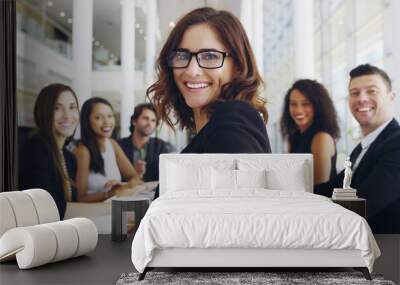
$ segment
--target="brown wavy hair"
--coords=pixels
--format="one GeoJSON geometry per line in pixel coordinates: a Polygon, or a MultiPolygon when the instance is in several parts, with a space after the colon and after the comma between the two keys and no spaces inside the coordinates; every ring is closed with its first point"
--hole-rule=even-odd
{"type": "MultiPolygon", "coordinates": [[[[56,143],[53,124],[54,124],[54,112],[56,103],[61,93],[68,91],[72,94],[75,99],[79,111],[79,105],[77,97],[71,87],[60,83],[54,83],[43,88],[39,93],[34,106],[34,120],[37,127],[38,133],[48,145],[55,165],[56,171],[61,178],[62,179],[64,196],[67,202],[71,200],[68,191],[68,180],[71,186],[75,185],[73,181],[64,170],[62,163],[62,158],[56,143]]],[[[73,135],[65,141],[65,145],[67,145],[73,136],[73,135]]]]}
{"type": "Polygon", "coordinates": [[[300,79],[302,80],[297,80],[287,92],[284,99],[283,111],[280,124],[283,137],[290,137],[299,129],[291,116],[289,108],[291,91],[297,90],[310,101],[314,110],[314,116],[312,125],[319,131],[324,131],[331,135],[334,139],[338,139],[340,136],[340,130],[338,124],[337,114],[333,103],[326,88],[320,83],[314,80],[306,79],[300,79]]]}
{"type": "Polygon", "coordinates": [[[187,128],[194,130],[195,124],[192,109],[187,105],[174,80],[172,68],[168,66],[168,59],[171,52],[177,49],[185,32],[189,27],[200,24],[207,24],[218,36],[221,41],[227,49],[227,51],[232,57],[236,71],[231,81],[223,85],[221,89],[221,95],[202,109],[209,117],[220,102],[236,100],[240,100],[248,102],[258,111],[262,113],[265,124],[267,124],[268,114],[265,106],[266,102],[260,95],[264,83],[258,71],[254,55],[250,43],[243,27],[239,20],[231,12],[205,7],[191,11],[180,19],[171,32],[161,51],[156,64],[157,81],[148,88],[146,94],[155,107],[157,111],[159,118],[165,122],[172,128],[178,123],[182,129],[187,128]],[[174,115],[177,120],[173,123],[169,115],[174,115]]]}

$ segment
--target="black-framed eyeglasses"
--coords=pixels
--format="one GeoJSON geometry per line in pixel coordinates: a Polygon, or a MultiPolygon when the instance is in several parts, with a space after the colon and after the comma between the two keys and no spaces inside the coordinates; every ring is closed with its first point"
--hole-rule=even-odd
{"type": "Polygon", "coordinates": [[[191,52],[185,49],[178,49],[171,52],[168,59],[168,63],[169,67],[174,68],[184,68],[188,67],[190,63],[193,56],[195,56],[197,62],[199,67],[207,69],[215,69],[220,68],[223,66],[225,58],[231,56],[229,53],[220,51],[213,49],[204,49],[197,52],[191,52]]]}

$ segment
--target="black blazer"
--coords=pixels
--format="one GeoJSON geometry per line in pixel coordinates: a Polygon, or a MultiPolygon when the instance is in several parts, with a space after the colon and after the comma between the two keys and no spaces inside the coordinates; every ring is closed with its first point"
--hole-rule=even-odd
{"type": "MultiPolygon", "coordinates": [[[[271,153],[271,150],[265,124],[260,115],[249,103],[243,101],[235,100],[233,101],[223,102],[218,105],[208,122],[194,138],[191,142],[181,153],[271,153]]],[[[156,187],[155,198],[159,197],[159,187],[156,187]]]]}
{"type": "MultiPolygon", "coordinates": [[[[148,181],[159,181],[159,155],[163,153],[169,153],[175,151],[175,148],[169,143],[157,138],[150,138],[147,146],[146,159],[146,171],[143,177],[143,181],[147,182],[148,181]]],[[[134,146],[131,139],[131,136],[118,140],[118,142],[125,154],[133,165],[133,152],[134,146]]]]}
{"type": "Polygon", "coordinates": [[[217,106],[209,121],[193,139],[191,143],[181,152],[183,153],[270,153],[271,149],[265,125],[260,114],[248,103],[243,101],[235,100],[221,103],[217,106]]]}
{"type": "MultiPolygon", "coordinates": [[[[385,128],[376,139],[369,147],[353,175],[351,186],[357,190],[359,196],[367,200],[367,220],[371,228],[374,233],[400,233],[400,126],[394,118],[385,128]]],[[[314,193],[331,197],[333,187],[341,188],[344,176],[344,170],[333,179],[326,183],[315,186],[314,193]]],[[[355,155],[352,152],[351,156],[355,155]]]]}
{"type": "MultiPolygon", "coordinates": [[[[19,157],[19,189],[23,190],[31,188],[41,188],[48,191],[53,198],[57,206],[60,215],[60,219],[63,219],[66,208],[66,202],[63,190],[63,184],[61,176],[57,173],[49,145],[43,138],[38,135],[34,135],[24,143],[21,149],[19,157]]],[[[64,147],[63,152],[69,176],[73,179],[75,178],[76,168],[76,161],[74,155],[64,147]]],[[[76,193],[73,188],[73,200],[75,200],[76,193]]]]}

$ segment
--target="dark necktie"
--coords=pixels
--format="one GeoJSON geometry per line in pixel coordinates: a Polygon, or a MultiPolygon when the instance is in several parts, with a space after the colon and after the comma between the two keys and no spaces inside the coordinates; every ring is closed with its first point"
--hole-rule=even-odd
{"type": "Polygon", "coordinates": [[[352,152],[350,156],[350,160],[352,164],[352,168],[353,170],[356,161],[362,150],[362,147],[360,142],[352,152]]]}

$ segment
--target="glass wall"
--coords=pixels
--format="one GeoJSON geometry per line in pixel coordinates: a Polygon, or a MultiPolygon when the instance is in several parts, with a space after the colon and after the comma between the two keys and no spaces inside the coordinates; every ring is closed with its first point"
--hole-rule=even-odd
{"type": "MultiPolygon", "coordinates": [[[[17,1],[16,5],[17,17],[17,28],[19,32],[21,32],[35,40],[40,42],[53,50],[69,59],[72,59],[72,43],[71,30],[63,27],[48,17],[44,11],[51,6],[37,7],[35,2],[26,0],[27,1],[17,1]]],[[[69,18],[66,21],[71,24],[73,19],[69,18]]]]}
{"type": "Polygon", "coordinates": [[[71,20],[65,12],[58,16],[63,20],[58,23],[51,18],[46,11],[52,8],[53,2],[50,1],[20,0],[16,2],[17,30],[17,96],[18,122],[20,139],[21,143],[34,126],[33,117],[33,107],[38,91],[44,86],[51,82],[58,82],[71,85],[72,81],[71,72],[72,50],[71,20]]]}
{"type": "Polygon", "coordinates": [[[281,1],[269,0],[264,2],[264,46],[265,50],[264,59],[264,64],[266,88],[267,107],[269,114],[269,132],[271,145],[274,152],[282,152],[286,151],[286,143],[282,141],[279,122],[282,109],[282,100],[289,86],[293,83],[294,75],[294,52],[293,47],[294,43],[293,30],[293,6],[291,0],[281,1]]]}

